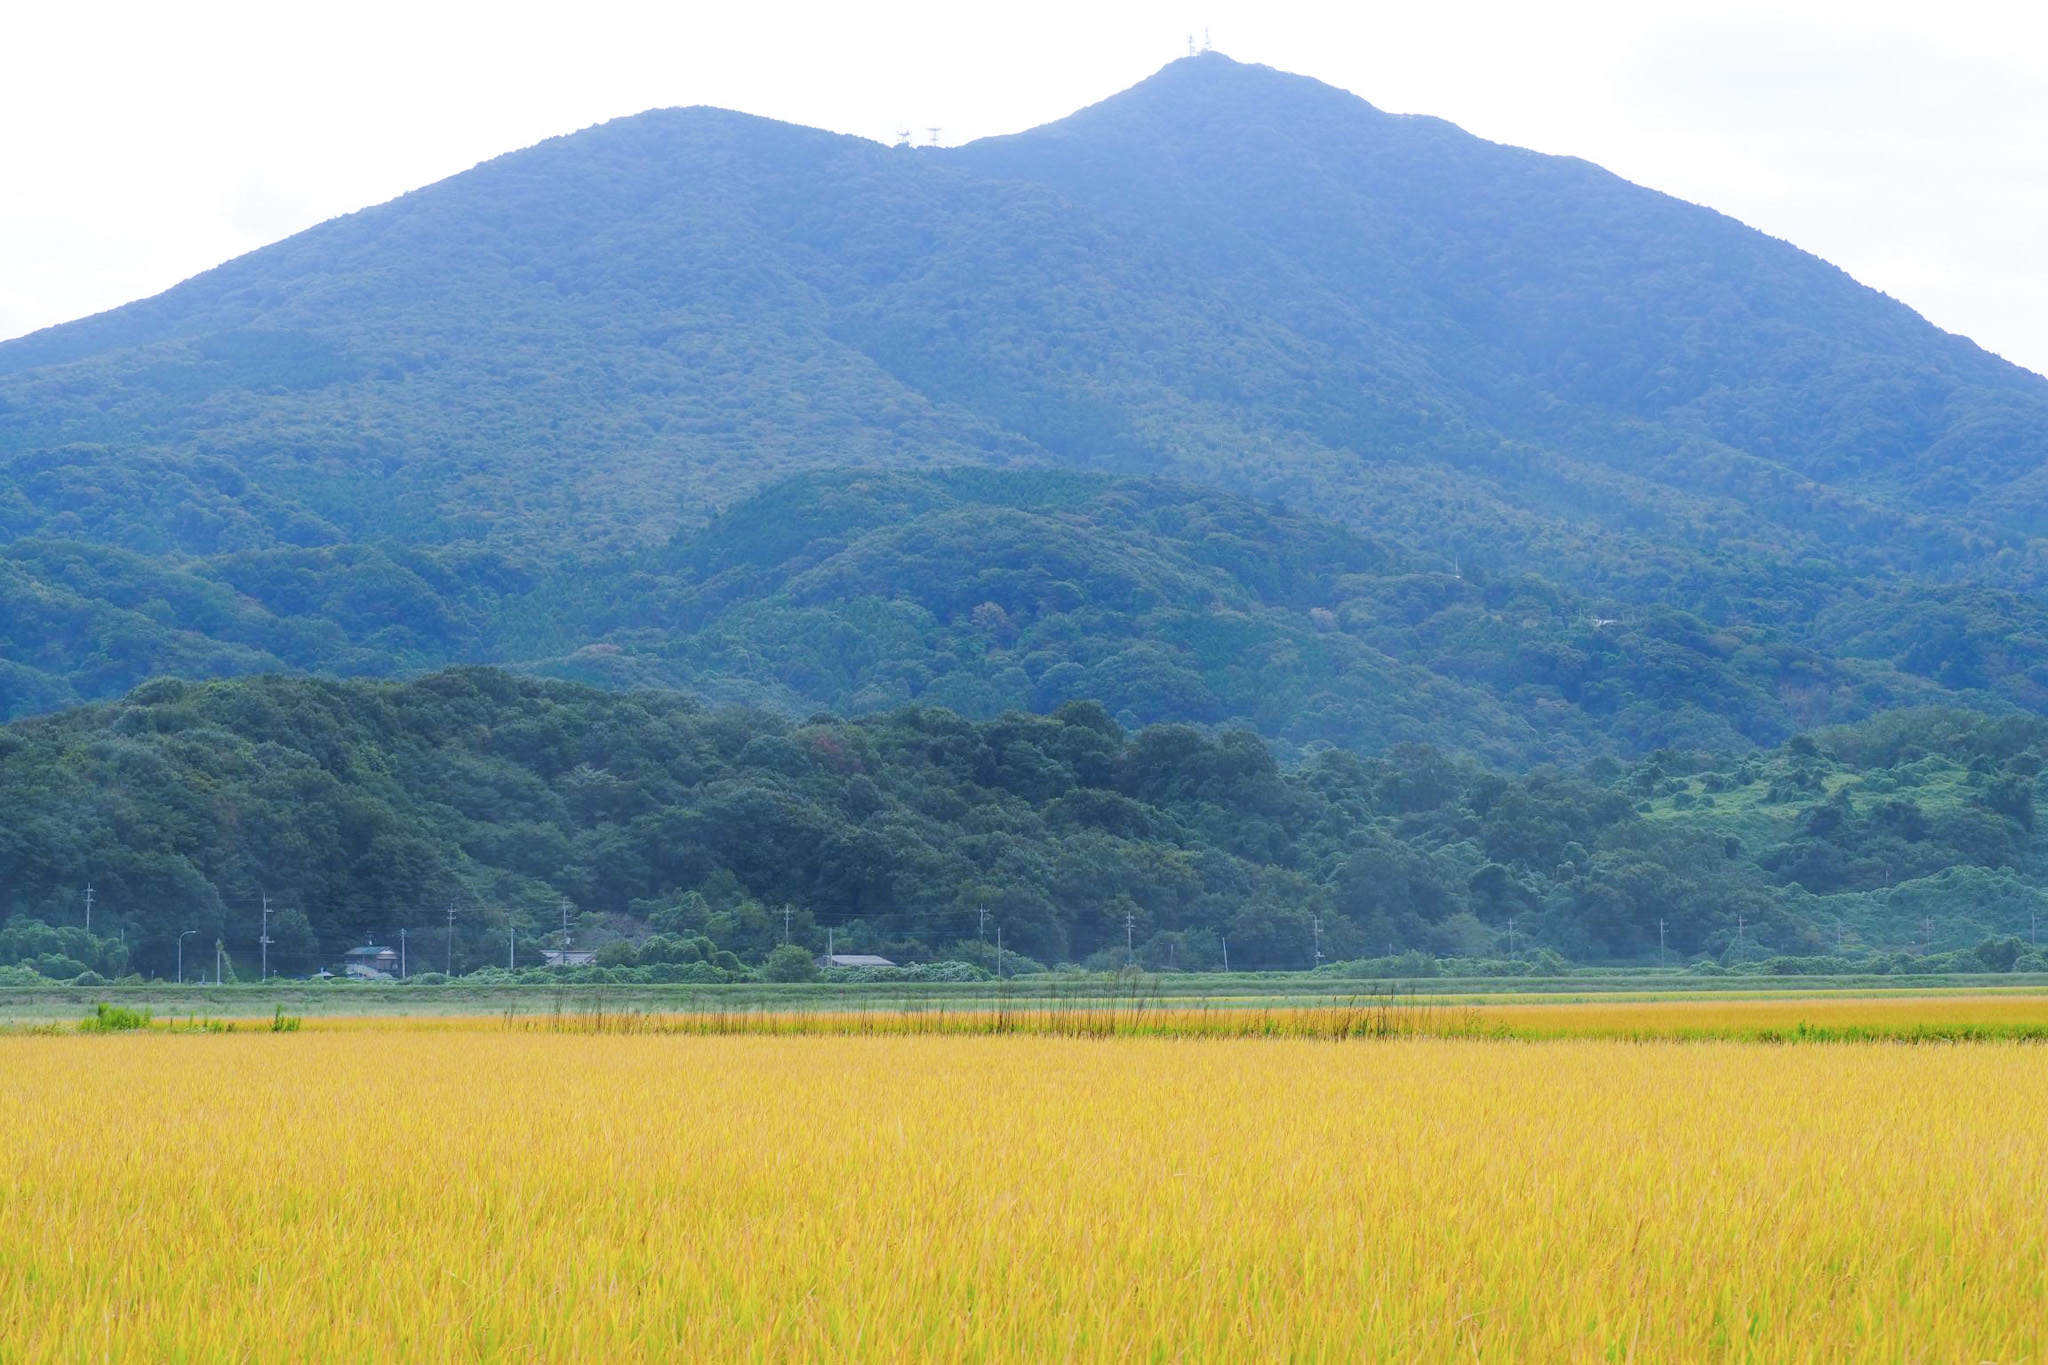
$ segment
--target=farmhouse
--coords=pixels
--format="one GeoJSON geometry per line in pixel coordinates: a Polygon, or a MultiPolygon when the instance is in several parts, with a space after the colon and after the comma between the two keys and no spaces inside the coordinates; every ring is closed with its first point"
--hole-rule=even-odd
{"type": "Polygon", "coordinates": [[[389,946],[367,945],[348,950],[344,956],[345,975],[352,979],[377,980],[395,979],[399,964],[399,954],[389,946]]]}
{"type": "Polygon", "coordinates": [[[543,950],[544,961],[548,967],[573,967],[595,965],[598,956],[594,951],[572,950],[543,950]]]}
{"type": "Polygon", "coordinates": [[[821,967],[892,967],[898,965],[885,957],[866,954],[829,954],[818,957],[817,964],[821,967]]]}

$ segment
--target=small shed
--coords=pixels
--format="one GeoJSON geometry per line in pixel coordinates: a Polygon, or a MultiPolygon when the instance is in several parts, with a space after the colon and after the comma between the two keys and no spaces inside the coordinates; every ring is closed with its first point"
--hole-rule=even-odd
{"type": "Polygon", "coordinates": [[[548,967],[574,967],[595,965],[597,958],[596,951],[570,950],[543,950],[544,961],[548,967]]]}
{"type": "Polygon", "coordinates": [[[818,965],[823,968],[838,967],[893,967],[897,965],[891,960],[881,956],[868,954],[831,954],[820,956],[817,960],[818,965]]]}
{"type": "Polygon", "coordinates": [[[399,965],[399,954],[389,946],[368,945],[348,950],[344,956],[345,973],[350,979],[383,980],[395,979],[399,965]]]}

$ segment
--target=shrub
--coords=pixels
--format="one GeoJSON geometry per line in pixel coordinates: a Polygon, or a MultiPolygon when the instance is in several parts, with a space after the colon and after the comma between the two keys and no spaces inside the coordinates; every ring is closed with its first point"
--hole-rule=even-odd
{"type": "Polygon", "coordinates": [[[151,1014],[146,1010],[136,1010],[114,1005],[107,1002],[98,1002],[93,1013],[79,1023],[78,1027],[81,1032],[100,1033],[137,1030],[147,1027],[151,1020],[151,1014]]]}

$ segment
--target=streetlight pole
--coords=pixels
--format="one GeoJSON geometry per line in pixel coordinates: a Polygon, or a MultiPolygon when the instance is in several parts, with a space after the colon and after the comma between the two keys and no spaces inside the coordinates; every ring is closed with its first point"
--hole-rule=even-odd
{"type": "Polygon", "coordinates": [[[197,930],[183,931],[178,937],[177,944],[177,966],[179,985],[185,984],[182,972],[182,942],[184,937],[194,934],[197,930]]]}

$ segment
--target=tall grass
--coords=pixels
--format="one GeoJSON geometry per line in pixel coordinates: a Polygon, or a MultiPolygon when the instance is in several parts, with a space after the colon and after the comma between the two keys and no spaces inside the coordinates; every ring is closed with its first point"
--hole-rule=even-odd
{"type": "Polygon", "coordinates": [[[1300,1006],[1243,1007],[1164,999],[1141,978],[1129,977],[1114,989],[1004,996],[989,1003],[938,1000],[926,1005],[887,1004],[791,1009],[767,1006],[735,1007],[716,997],[698,1008],[664,1012],[611,1008],[602,993],[557,996],[550,1010],[525,1016],[508,1009],[503,1017],[506,1030],[594,1035],[773,1036],[1025,1036],[1088,1039],[1130,1038],[1275,1038],[1328,1040],[1481,1036],[1484,1031],[1476,1009],[1427,999],[1402,986],[1386,986],[1343,1000],[1300,1006]]]}

